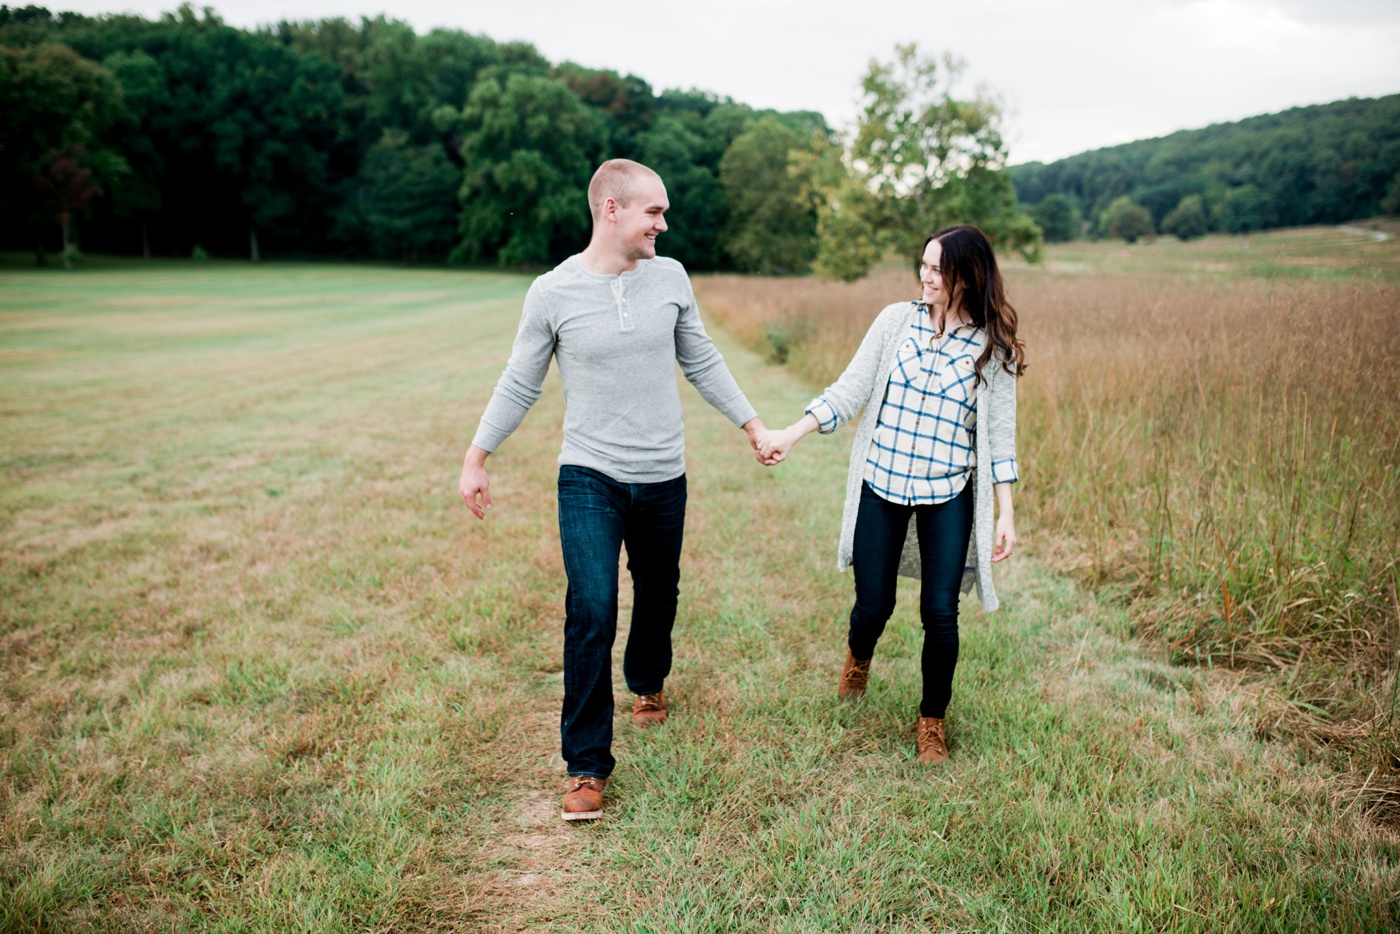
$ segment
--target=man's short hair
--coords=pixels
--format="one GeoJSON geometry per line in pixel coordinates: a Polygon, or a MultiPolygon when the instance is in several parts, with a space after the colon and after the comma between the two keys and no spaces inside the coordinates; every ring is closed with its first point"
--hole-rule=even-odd
{"type": "Polygon", "coordinates": [[[629,206],[633,197],[639,180],[646,177],[660,178],[655,171],[637,162],[627,159],[614,159],[604,162],[594,173],[588,189],[588,201],[594,225],[600,221],[605,200],[611,198],[621,206],[629,206]]]}

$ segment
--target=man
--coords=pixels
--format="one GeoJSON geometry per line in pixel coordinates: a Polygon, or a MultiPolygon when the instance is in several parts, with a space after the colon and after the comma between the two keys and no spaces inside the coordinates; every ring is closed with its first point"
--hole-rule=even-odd
{"type": "Polygon", "coordinates": [[[460,481],[461,496],[478,519],[491,504],[485,460],[520,423],[538,396],[552,356],[558,361],[566,402],[558,488],[560,536],[567,581],[561,742],[568,773],[562,811],[565,821],[600,818],[605,785],[615,763],[610,751],[613,714],[611,649],[616,633],[619,555],[625,543],[635,596],[623,672],[634,696],[634,720],[643,727],[663,722],[668,715],[662,686],[671,666],[671,633],[676,611],[686,492],[682,414],[675,371],[676,363],[703,397],[747,433],[753,449],[765,429],[701,325],[688,277],[679,262],[656,256],[656,237],[666,231],[667,194],[658,174],[634,161],[619,159],[602,164],[587,190],[594,228],[588,248],[534,281],[527,295],[514,347],[465,458],[460,481]]]}

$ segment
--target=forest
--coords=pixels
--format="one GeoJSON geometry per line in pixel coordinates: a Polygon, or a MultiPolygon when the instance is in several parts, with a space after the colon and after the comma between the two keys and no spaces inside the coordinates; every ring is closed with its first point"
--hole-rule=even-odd
{"type": "Polygon", "coordinates": [[[1286,111],[1091,151],[1053,162],[1015,165],[1011,170],[1019,201],[1031,211],[1050,242],[1074,239],[1083,233],[1130,238],[1155,232],[1190,238],[1211,231],[1242,233],[1269,228],[1341,223],[1382,214],[1400,214],[1400,93],[1375,99],[1351,99],[1286,111]]]}
{"type": "Polygon", "coordinates": [[[1002,109],[994,92],[961,89],[962,62],[898,45],[888,61],[873,61],[859,83],[863,111],[849,132],[837,133],[818,112],[769,112],[698,89],[655,90],[641,77],[546,60],[532,45],[442,28],[421,35],[389,17],[283,22],[249,31],[228,26],[213,9],[185,5],[152,21],[132,14],[94,17],[36,7],[0,7],[0,249],[32,251],[41,266],[56,252],[68,266],[84,251],[141,256],[365,259],[536,268],[561,260],[588,241],[585,189],[595,165],[610,157],[637,158],[663,175],[671,202],[666,252],[690,268],[859,279],[887,255],[913,255],[926,232],[953,222],[975,222],[999,245],[1034,260],[1044,240],[1242,232],[1279,226],[1340,222],[1400,210],[1400,95],[1310,107],[1086,153],[1053,163],[1009,166],[1002,109]]]}
{"type": "Polygon", "coordinates": [[[741,176],[745,151],[805,146],[831,133],[818,113],[769,114],[701,91],[655,91],[639,77],[548,62],[533,47],[445,29],[418,36],[408,25],[380,17],[353,24],[337,18],[244,32],[187,5],[153,22],[134,16],[89,17],[37,8],[0,9],[0,108],[4,113],[4,247],[53,249],[64,217],[80,225],[83,250],[189,256],[193,250],[214,254],[429,258],[521,265],[548,261],[583,246],[588,232],[584,193],[592,170],[604,157],[631,157],[653,166],[667,179],[674,212],[687,220],[668,237],[670,254],[699,269],[724,265],[723,232],[728,218],[721,163],[728,154],[741,176]]]}
{"type": "Polygon", "coordinates": [[[910,250],[911,230],[959,218],[981,223],[1002,245],[1033,255],[1040,233],[1015,204],[996,102],[985,96],[953,98],[961,63],[898,46],[890,63],[873,62],[861,85],[866,104],[859,133],[846,146],[816,112],[768,112],[700,90],[655,90],[642,78],[548,61],[531,45],[439,28],[424,35],[391,18],[286,22],[247,32],[187,4],[153,21],[130,15],[91,17],[36,7],[0,8],[0,212],[0,248],[33,250],[39,263],[59,249],[67,265],[82,250],[132,255],[379,258],[529,268],[557,261],[585,245],[590,227],[584,192],[594,167],[605,158],[632,157],[659,171],[672,201],[666,252],[691,268],[790,273],[814,268],[842,278],[858,277],[890,249],[910,250]]]}

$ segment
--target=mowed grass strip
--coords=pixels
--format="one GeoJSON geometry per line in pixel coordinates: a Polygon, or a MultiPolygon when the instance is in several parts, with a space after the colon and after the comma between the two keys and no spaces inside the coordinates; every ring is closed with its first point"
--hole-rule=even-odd
{"type": "MultiPolygon", "coordinates": [[[[1131,641],[1123,614],[1022,554],[1002,578],[1006,610],[989,616],[965,601],[963,654],[952,713],[953,767],[931,774],[912,750],[920,637],[911,586],[882,644],[869,697],[853,708],[834,701],[851,580],[833,569],[848,437],[811,439],[774,472],[755,465],[739,432],[685,388],[691,495],[670,724],[643,734],[619,717],[615,776],[604,821],[573,828],[558,820],[557,712],[564,584],[553,507],[562,397],[555,375],[524,425],[491,461],[495,507],[484,524],[471,519],[454,494],[461,453],[510,349],[526,277],[330,266],[130,264],[77,273],[4,273],[0,322],[0,602],[0,929],[277,931],[1382,930],[1397,923],[1397,839],[1296,746],[1256,739],[1258,711],[1227,672],[1174,668],[1131,641]]],[[[716,333],[736,374],[771,425],[794,419],[812,391],[716,333]]],[[[1023,508],[1017,520],[1036,550],[1037,516],[1023,508]]]]}

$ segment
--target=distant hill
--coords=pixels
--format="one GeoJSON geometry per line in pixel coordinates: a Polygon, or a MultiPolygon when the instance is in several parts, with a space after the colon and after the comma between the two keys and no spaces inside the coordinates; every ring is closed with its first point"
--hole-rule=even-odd
{"type": "Polygon", "coordinates": [[[1029,163],[1011,167],[1018,200],[1033,209],[1053,194],[1067,197],[1092,225],[1113,200],[1125,195],[1148,210],[1156,227],[1189,195],[1200,196],[1210,229],[1231,231],[1340,222],[1385,213],[1400,213],[1400,93],[1376,99],[1349,99],[1323,105],[1315,105],[1091,151],[1049,163],[1029,163]]]}

